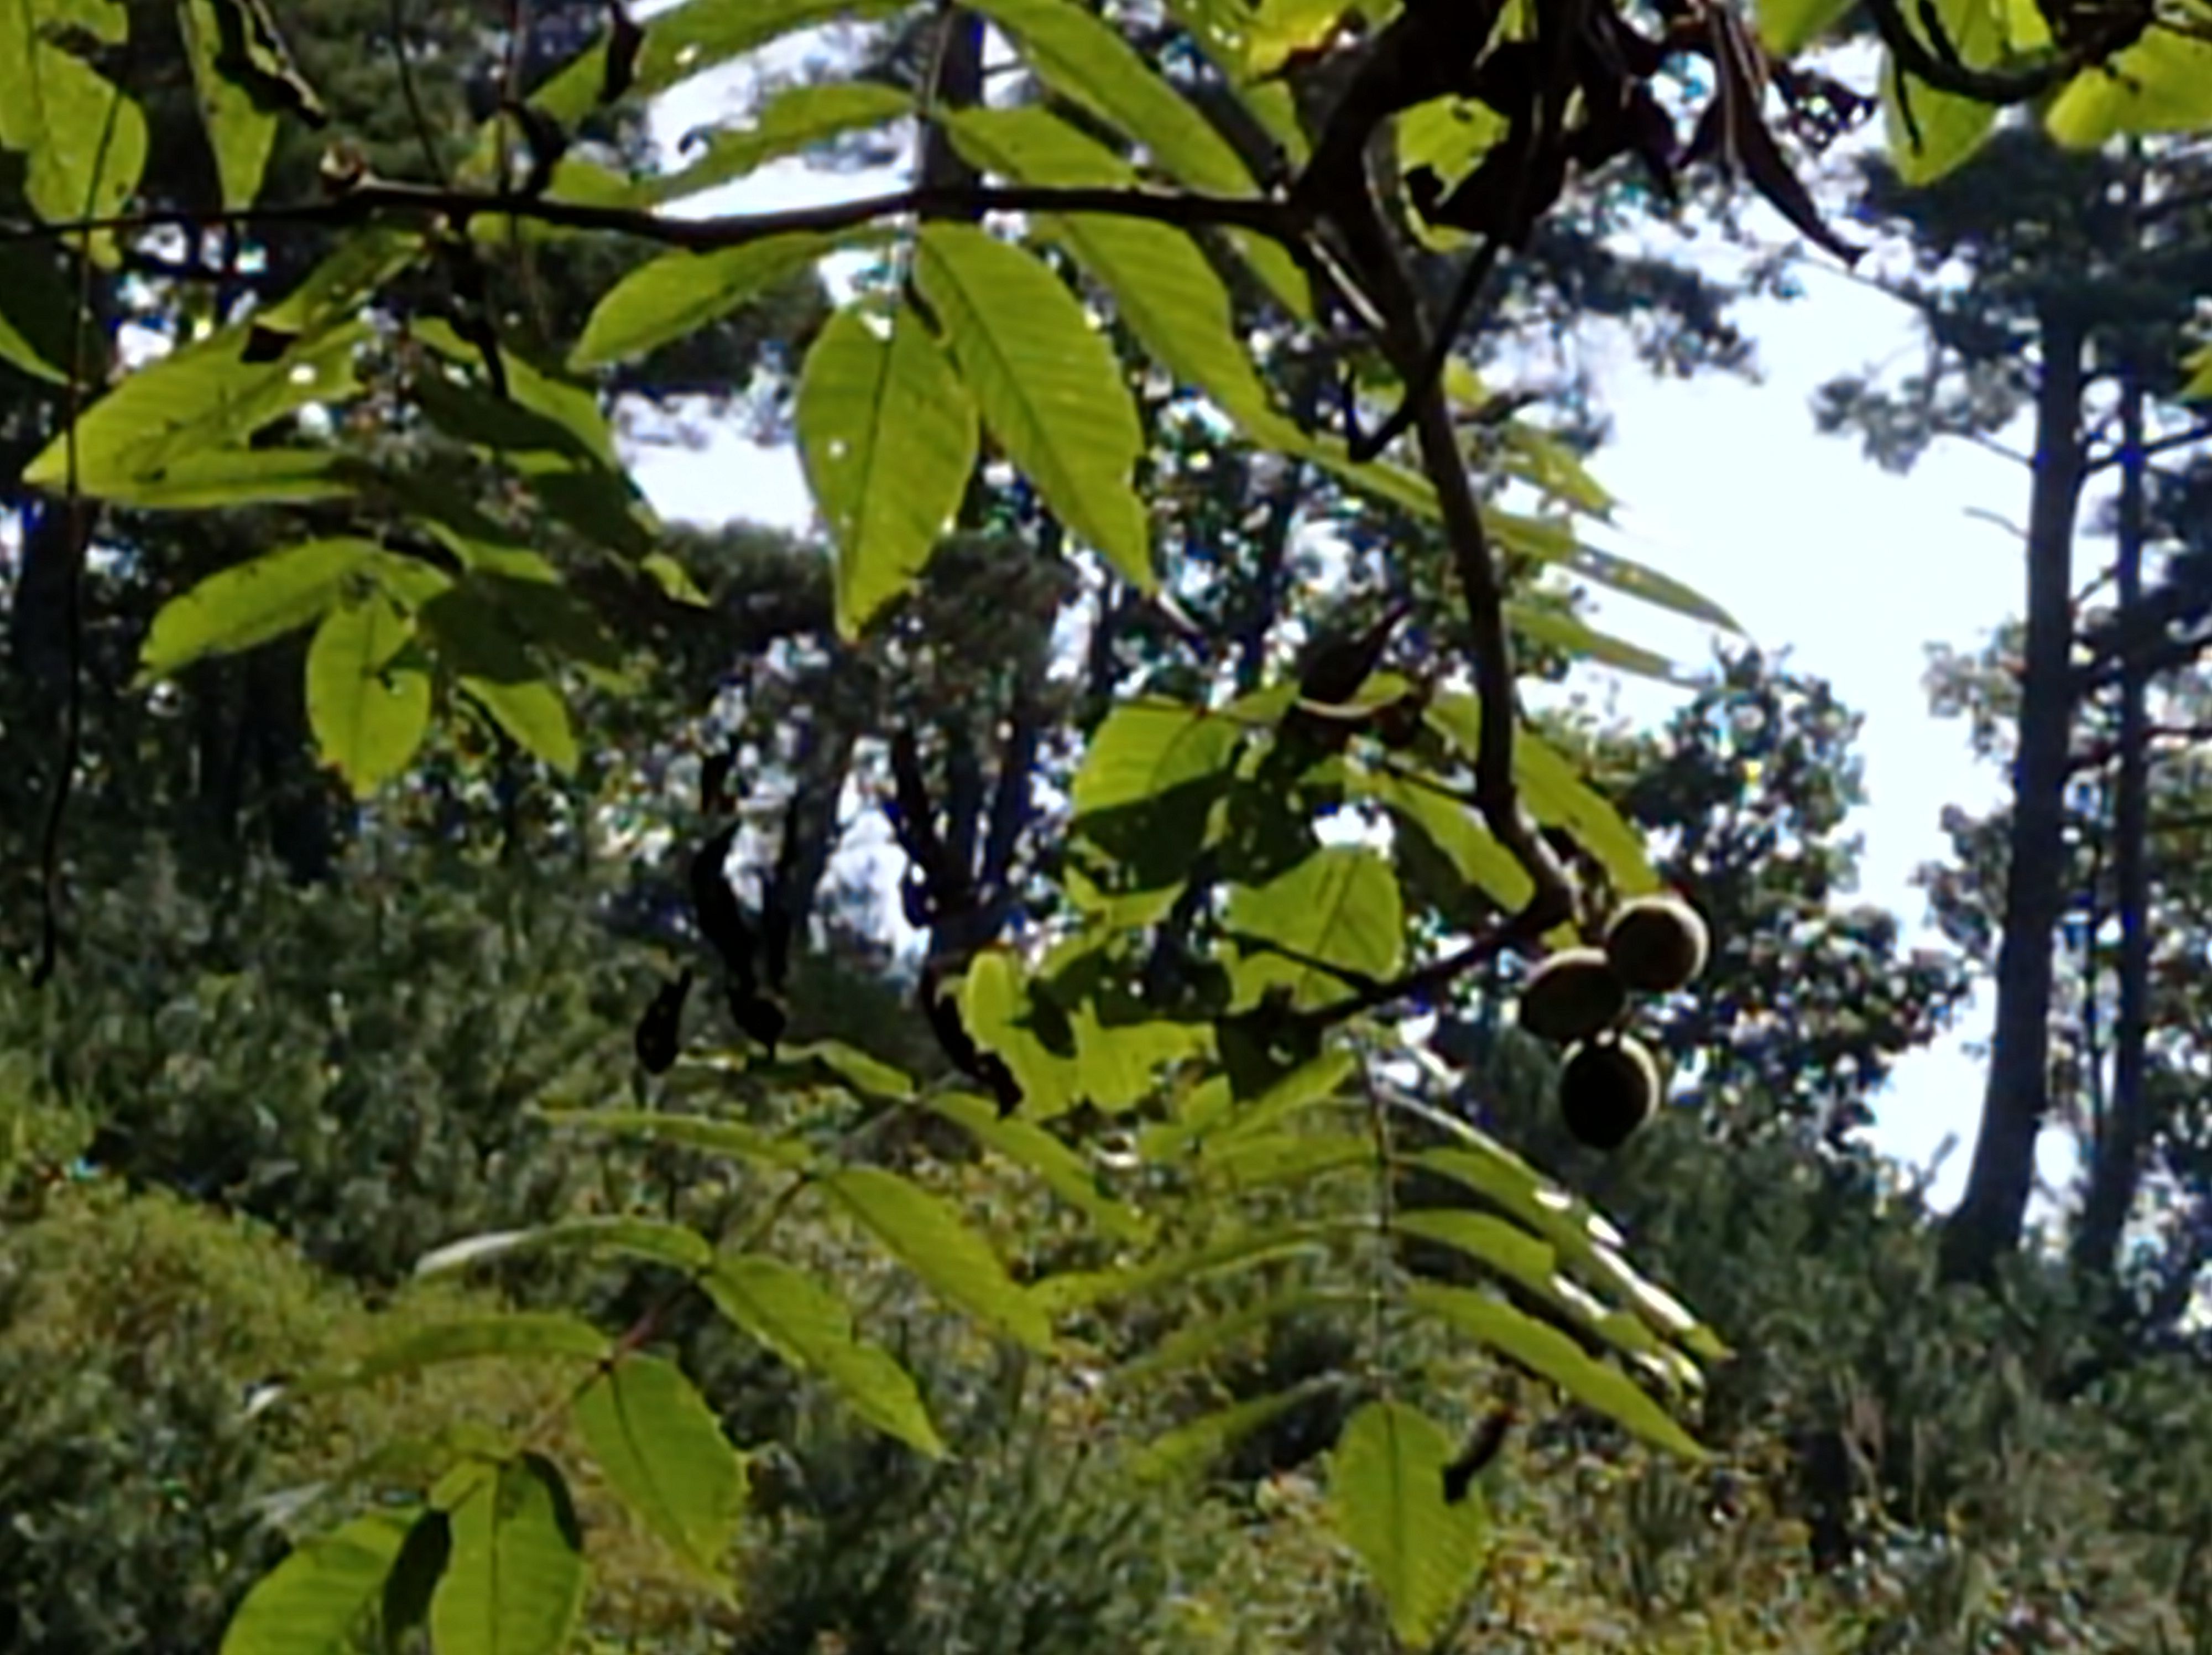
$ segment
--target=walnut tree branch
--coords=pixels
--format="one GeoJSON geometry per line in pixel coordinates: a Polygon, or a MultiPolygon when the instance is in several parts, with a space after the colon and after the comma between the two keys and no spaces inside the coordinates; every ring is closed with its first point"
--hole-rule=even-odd
{"type": "Polygon", "coordinates": [[[683,219],[646,209],[568,201],[519,192],[475,192],[368,177],[328,199],[216,210],[163,210],[64,222],[0,221],[0,243],[161,228],[351,223],[378,216],[416,216],[462,228],[477,217],[508,216],[557,228],[623,235],[678,249],[704,252],[732,248],[786,234],[838,234],[889,219],[1003,213],[1094,214],[1144,219],[1187,229],[1237,228],[1293,245],[1304,235],[1307,216],[1292,203],[1261,196],[1220,196],[1132,186],[921,186],[831,204],[753,214],[683,219]]]}

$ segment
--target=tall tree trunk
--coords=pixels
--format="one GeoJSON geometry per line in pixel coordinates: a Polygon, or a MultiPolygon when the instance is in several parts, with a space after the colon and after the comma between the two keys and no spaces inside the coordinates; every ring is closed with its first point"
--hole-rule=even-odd
{"type": "Polygon", "coordinates": [[[81,535],[89,523],[89,514],[72,514],[64,502],[33,497],[20,505],[21,560],[9,616],[10,652],[15,673],[23,680],[41,722],[58,717],[65,692],[71,659],[70,596],[85,551],[81,535]]]}
{"type": "MultiPolygon", "coordinates": [[[[2129,647],[2121,656],[2113,836],[2114,903],[2120,931],[2112,1099],[2092,1150],[2089,1187],[2071,1250],[2077,1269],[2108,1282],[2115,1274],[2121,1237],[2134,1204],[2148,1129],[2145,1087],[2148,1007],[2148,755],[2145,660],[2142,648],[2129,647]]],[[[2118,614],[2123,629],[2142,603],[2145,514],[2145,396],[2137,365],[2132,359],[2124,365],[2120,414],[2123,425],[2116,574],[2118,614]]]]}
{"type": "Polygon", "coordinates": [[[2043,362],[2036,405],[2036,448],[2028,543],[2025,658],[1988,1085],[1967,1188],[1942,1236],[1942,1270],[1947,1281],[1984,1281],[2019,1243],[2033,1183],[2037,1143],[2048,1104],[2049,1016],[2052,989],[2054,934],[2060,914],[2064,870],[2063,795],[2068,773],[2074,697],[2070,681],[2072,545],[2084,466],[2080,413],[2084,377],[2085,328],[2077,313],[2051,309],[2039,317],[2043,362]]]}
{"type": "MultiPolygon", "coordinates": [[[[924,72],[930,77],[923,88],[926,102],[940,110],[955,111],[982,102],[984,23],[980,15],[963,9],[948,8],[936,26],[939,32],[935,50],[924,72]]],[[[931,121],[925,129],[921,161],[921,184],[932,188],[972,187],[979,176],[951,144],[948,126],[942,120],[931,121]]]]}

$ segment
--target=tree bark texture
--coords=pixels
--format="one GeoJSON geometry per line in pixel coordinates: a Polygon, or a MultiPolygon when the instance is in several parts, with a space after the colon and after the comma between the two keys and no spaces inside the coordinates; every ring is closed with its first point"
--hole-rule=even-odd
{"type": "Polygon", "coordinates": [[[2021,697],[1996,988],[1996,1002],[1986,1093],[1965,1197],[1946,1223],[1942,1243],[1942,1274],[1953,1281],[1985,1281],[2020,1242],[2034,1180],[2038,1141],[2048,1107],[2049,1030],[2056,933],[2064,889],[2063,801],[2069,767],[2074,695],[2070,679],[2072,543],[2085,466],[2081,422],[2086,330],[2078,316],[2054,308],[2040,317],[2042,368],[2036,403],[2036,447],[2027,563],[2027,619],[2021,697]]]}

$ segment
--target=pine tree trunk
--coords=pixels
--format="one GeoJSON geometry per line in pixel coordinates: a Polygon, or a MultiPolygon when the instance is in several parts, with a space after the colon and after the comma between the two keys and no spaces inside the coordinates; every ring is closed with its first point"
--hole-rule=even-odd
{"type": "MultiPolygon", "coordinates": [[[[2089,1188],[2071,1250],[2077,1269],[2109,1281],[2115,1270],[2120,1241],[2135,1201],[2148,1126],[2145,1092],[2148,1005],[2148,755],[2145,665],[2141,649],[2131,646],[2121,658],[2113,855],[2116,910],[2120,934],[2111,1107],[2092,1151],[2089,1188]]],[[[2145,532],[2144,390],[2132,362],[2126,369],[2122,392],[2121,482],[2118,518],[2117,603],[2123,626],[2142,600],[2142,561],[2145,532]]]]}
{"type": "Polygon", "coordinates": [[[2048,1105],[2049,1018],[2052,990],[2054,934],[2061,911],[2064,876],[2063,796],[2068,775],[2074,696],[2070,681],[2072,545],[2084,467],[2081,422],[2086,329],[2073,314],[2047,312],[2039,319],[2043,362],[2036,408],[2036,451],[2028,542],[2025,660],[1996,980],[1996,1003],[1986,1094],[1966,1191],[1943,1230],[1942,1266],[1946,1280],[1984,1281],[2019,1244],[2034,1179],[2037,1144],[2048,1105]]]}

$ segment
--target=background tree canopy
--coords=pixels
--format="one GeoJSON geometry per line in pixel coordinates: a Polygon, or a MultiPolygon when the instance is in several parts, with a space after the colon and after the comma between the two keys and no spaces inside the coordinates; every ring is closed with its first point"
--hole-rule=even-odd
{"type": "Polygon", "coordinates": [[[7,485],[5,1023],[0,1628],[40,1651],[1217,1649],[2212,1649],[2212,1489],[2199,1289],[2212,1254],[2212,1142],[2197,1062],[2197,667],[2212,599],[2202,532],[2212,12],[2197,0],[2119,5],[1689,3],[684,0],[677,4],[27,0],[0,19],[0,421],[7,485]],[[1893,916],[1851,903],[1856,722],[1826,685],[1745,642],[1720,599],[1597,546],[1603,387],[1543,347],[1603,321],[1668,373],[1747,368],[1734,301],[1879,238],[1912,250],[1925,372],[1838,378],[1816,412],[1887,464],[2033,418],[2024,629],[1936,676],[2014,786],[1929,881],[1953,953],[1907,952],[1893,916]],[[1864,1142],[1872,1093],[1986,971],[1998,1013],[1972,1183],[1945,1221],[1864,1142]],[[708,419],[796,442],[819,537],[661,521],[630,471],[634,432],[708,419]],[[777,211],[702,216],[692,198],[793,157],[898,179],[777,211]],[[1800,240],[1735,288],[1654,247],[1662,224],[1729,238],[1756,198],[1800,240]],[[1679,716],[1638,732],[1555,693],[1578,662],[1680,685],[1679,716]],[[1596,587],[1727,636],[1702,676],[1589,618],[1596,587]],[[743,111],[661,149],[652,100],[744,63],[767,64],[743,111]],[[2028,1222],[2036,1143],[2057,1122],[2085,1146],[2059,1248],[2028,1222]],[[2076,592],[2076,519],[2112,475],[2110,594],[2076,592]]]}

